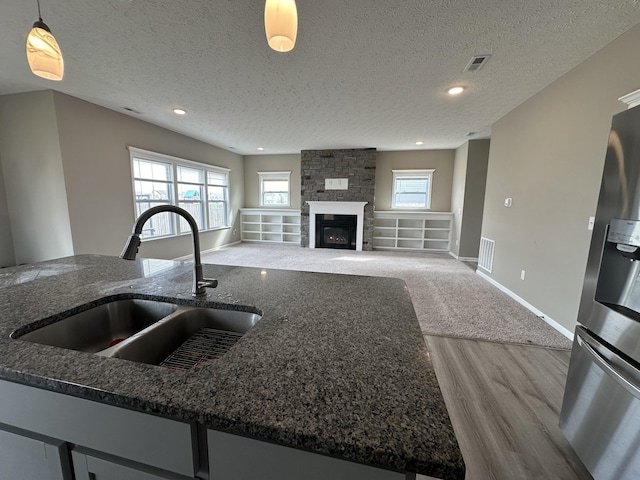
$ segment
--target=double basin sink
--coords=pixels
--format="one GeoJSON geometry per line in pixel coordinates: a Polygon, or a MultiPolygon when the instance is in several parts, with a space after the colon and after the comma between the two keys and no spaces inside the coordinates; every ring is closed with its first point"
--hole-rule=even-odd
{"type": "Polygon", "coordinates": [[[259,321],[262,316],[252,312],[182,305],[168,301],[161,301],[135,298],[110,301],[74,314],[62,315],[52,323],[36,329],[25,327],[13,332],[10,338],[96,354],[102,356],[119,358],[177,369],[194,368],[213,361],[226,353],[236,341],[259,321]]]}

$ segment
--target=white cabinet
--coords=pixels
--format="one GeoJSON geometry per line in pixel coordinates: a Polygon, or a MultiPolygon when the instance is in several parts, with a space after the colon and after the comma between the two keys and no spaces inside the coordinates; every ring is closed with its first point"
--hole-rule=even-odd
{"type": "Polygon", "coordinates": [[[373,249],[405,250],[449,251],[451,230],[451,225],[453,214],[446,212],[412,212],[376,211],[374,215],[374,226],[373,249]]]}
{"type": "Polygon", "coordinates": [[[5,480],[21,479],[30,480],[71,480],[72,476],[68,458],[68,448],[65,442],[36,435],[0,424],[0,479],[5,480]]]}
{"type": "Polygon", "coordinates": [[[151,472],[148,467],[125,466],[117,462],[102,458],[98,455],[94,455],[81,449],[77,449],[72,452],[73,463],[75,475],[75,480],[173,480],[179,478],[168,473],[163,473],[151,472]]]}
{"type": "Polygon", "coordinates": [[[241,241],[291,243],[300,244],[300,210],[278,209],[240,209],[241,221],[241,241]]]}
{"type": "Polygon", "coordinates": [[[210,473],[211,480],[291,480],[295,479],[316,480],[400,480],[416,479],[414,474],[404,474],[321,455],[213,430],[208,430],[207,434],[208,442],[210,473]]]}
{"type": "Polygon", "coordinates": [[[241,209],[241,221],[242,241],[249,241],[272,242],[285,243],[300,243],[300,211],[294,210],[241,209]]]}

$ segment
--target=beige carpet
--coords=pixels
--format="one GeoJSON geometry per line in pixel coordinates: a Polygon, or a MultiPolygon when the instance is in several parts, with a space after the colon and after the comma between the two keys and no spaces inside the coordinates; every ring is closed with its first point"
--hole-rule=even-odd
{"type": "Polygon", "coordinates": [[[407,284],[423,334],[478,339],[508,343],[534,345],[556,348],[571,348],[570,341],[531,312],[476,274],[474,269],[446,254],[435,253],[382,251],[364,252],[328,249],[310,249],[292,245],[242,243],[202,255],[202,263],[246,266],[347,274],[394,277],[403,279],[407,284]]]}

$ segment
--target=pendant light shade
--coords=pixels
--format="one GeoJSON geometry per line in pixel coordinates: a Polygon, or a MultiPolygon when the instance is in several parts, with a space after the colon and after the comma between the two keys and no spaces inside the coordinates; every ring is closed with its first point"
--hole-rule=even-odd
{"type": "Polygon", "coordinates": [[[296,41],[297,33],[297,12],[295,0],[266,0],[265,7],[265,30],[268,43],[271,48],[279,52],[287,52],[293,49],[296,41]]]}
{"type": "Polygon", "coordinates": [[[26,44],[26,53],[28,62],[32,73],[43,78],[57,81],[62,80],[64,72],[64,63],[61,51],[57,42],[51,33],[50,28],[41,20],[40,11],[39,0],[38,1],[38,9],[39,19],[34,23],[32,28],[27,37],[26,44]]]}

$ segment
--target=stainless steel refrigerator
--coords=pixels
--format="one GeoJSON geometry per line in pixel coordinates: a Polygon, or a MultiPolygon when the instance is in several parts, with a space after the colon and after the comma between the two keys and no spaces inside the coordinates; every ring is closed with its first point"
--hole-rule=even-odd
{"type": "Polygon", "coordinates": [[[579,325],[576,329],[560,418],[560,426],[573,448],[596,480],[640,480],[640,106],[613,116],[596,215],[578,317],[579,325]]]}

